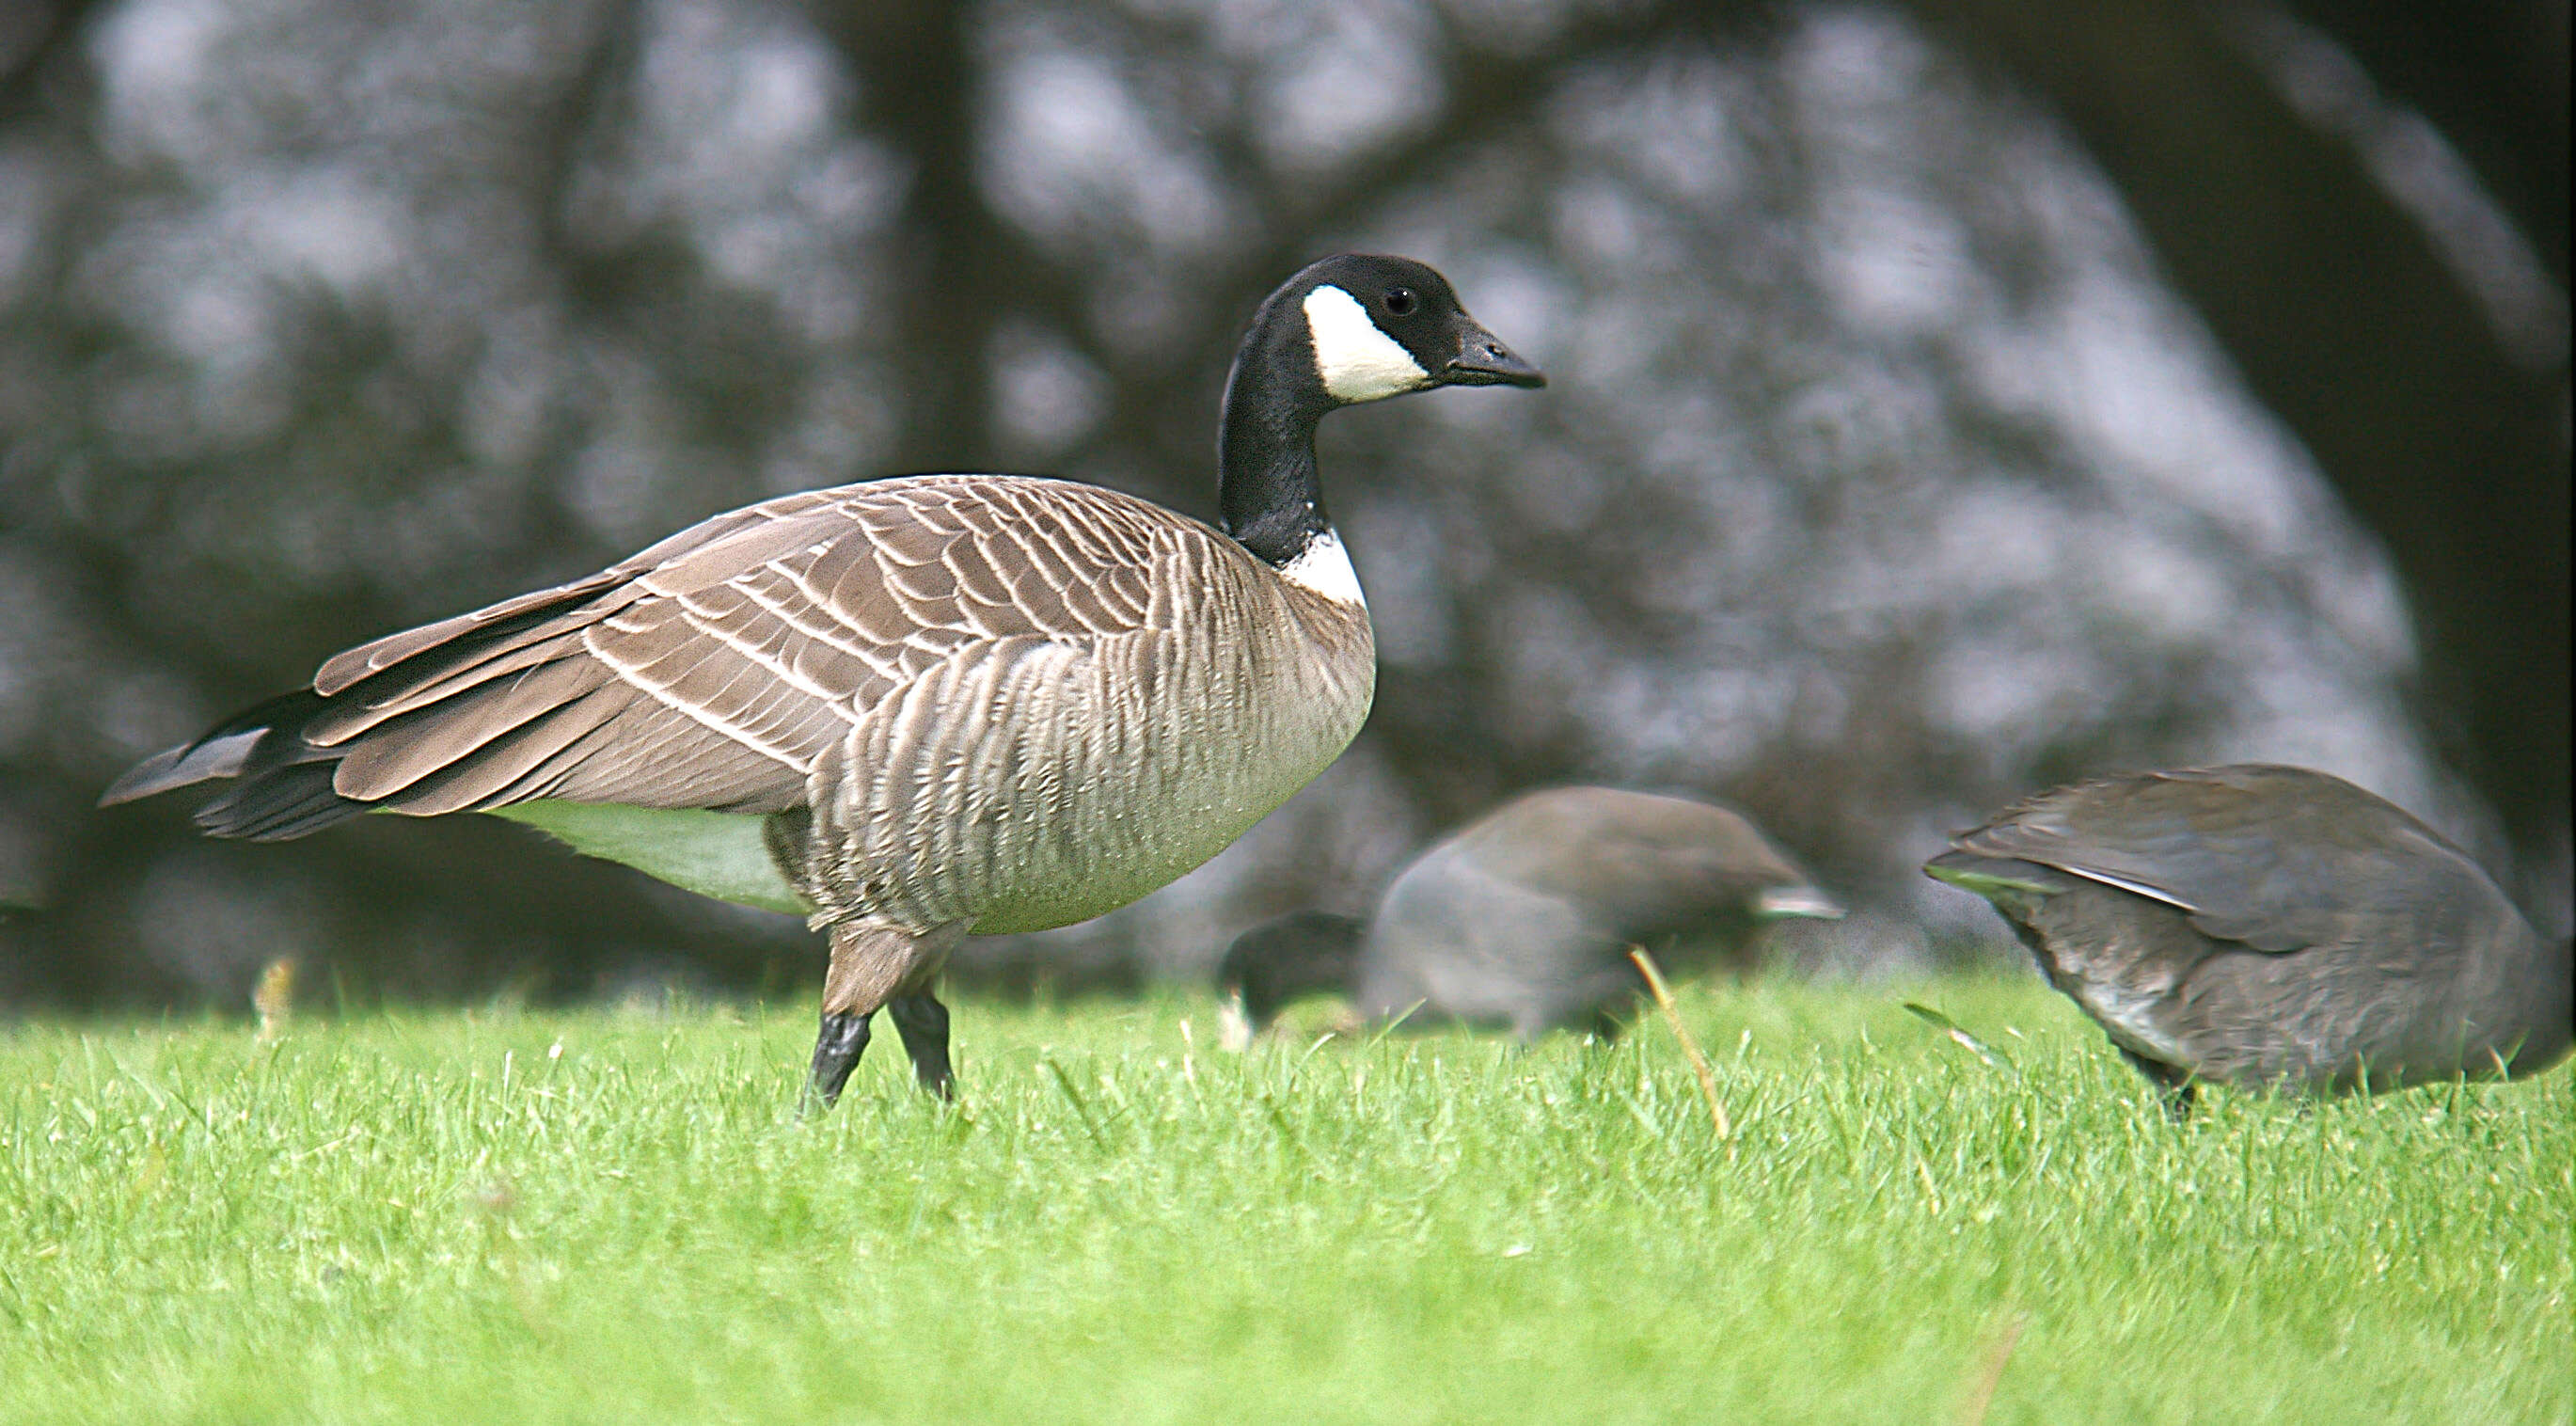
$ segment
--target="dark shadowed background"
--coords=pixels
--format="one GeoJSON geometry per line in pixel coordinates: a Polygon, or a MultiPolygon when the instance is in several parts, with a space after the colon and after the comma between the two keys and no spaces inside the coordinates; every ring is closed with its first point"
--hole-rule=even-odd
{"type": "Polygon", "coordinates": [[[1520,787],[1576,779],[1708,792],[1744,805],[1863,913],[1805,953],[1818,964],[1916,965],[1988,927],[1983,907],[1913,874],[1946,831],[2019,794],[2089,772],[2226,759],[2292,760],[2342,773],[2420,812],[2485,858],[2556,935],[2568,924],[2568,5],[1994,0],[1744,6],[1460,0],[923,3],[919,0],[7,0],[0,4],[0,1005],[236,1004],[263,963],[289,953],[372,995],[577,994],[640,985],[805,987],[820,956],[790,919],[721,907],[561,853],[494,819],[376,819],[278,848],[199,841],[181,799],[93,812],[114,773],[372,635],[586,571],[711,512],[789,489],[922,469],[1068,473],[1211,516],[1213,427],[1224,363],[1254,302],[1304,260],[1344,247],[1402,250],[1444,267],[1478,315],[1555,379],[1539,397],[1449,393],[1335,417],[1324,433],[1325,480],[1377,614],[1384,663],[1376,714],[1343,763],[1204,871],[1101,923],[970,948],[966,977],[1110,984],[1202,970],[1233,929],[1299,904],[1358,911],[1421,840],[1520,787]]]}

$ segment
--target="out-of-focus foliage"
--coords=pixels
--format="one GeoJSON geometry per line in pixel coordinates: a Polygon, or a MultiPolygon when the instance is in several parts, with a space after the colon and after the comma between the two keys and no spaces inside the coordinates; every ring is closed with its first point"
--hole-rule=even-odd
{"type": "Polygon", "coordinates": [[[1378,713],[1345,763],[1207,869],[1125,914],[980,951],[987,972],[1191,970],[1245,921],[1311,900],[1356,910],[1421,839],[1522,785],[1574,779],[1700,789],[1744,804],[1869,916],[1848,956],[1922,955],[1918,923],[1982,925],[1910,870],[1953,827],[2024,791],[2092,771],[2235,757],[2303,762],[2353,777],[2506,861],[2486,805],[2440,768],[2405,701],[2417,646],[2391,566],[2169,288],[2104,176],[2041,111],[1897,10],[1809,5],[1711,23],[1698,8],[1527,3],[816,5],[710,0],[352,7],[329,0],[124,0],[58,8],[0,95],[0,903],[0,999],[234,998],[281,952],[333,962],[349,982],[425,992],[806,975],[802,931],[553,854],[491,820],[374,820],[284,848],[201,843],[170,805],[90,812],[113,772],[371,635],[589,569],[708,513],[779,491],[904,470],[969,466],[1069,473],[1212,514],[1212,432],[1222,368],[1253,301],[1301,261],[1342,246],[1402,250],[1441,264],[1485,321],[1551,372],[1539,397],[1452,392],[1335,417],[1324,432],[1325,482],[1376,610],[1384,662],[1378,713]]]}

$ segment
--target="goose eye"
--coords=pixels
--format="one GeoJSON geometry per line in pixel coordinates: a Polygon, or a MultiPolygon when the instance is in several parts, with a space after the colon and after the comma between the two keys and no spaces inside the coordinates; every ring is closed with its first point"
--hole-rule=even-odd
{"type": "Polygon", "coordinates": [[[1383,296],[1383,305],[1390,314],[1398,316],[1408,315],[1415,310],[1417,299],[1413,291],[1403,287],[1396,287],[1388,290],[1383,296]]]}

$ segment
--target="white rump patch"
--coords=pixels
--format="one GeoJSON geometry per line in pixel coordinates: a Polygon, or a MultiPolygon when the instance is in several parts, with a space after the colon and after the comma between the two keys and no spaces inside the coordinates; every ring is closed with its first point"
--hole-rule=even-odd
{"type": "Polygon", "coordinates": [[[1363,305],[1342,288],[1328,284],[1315,288],[1303,303],[1320,377],[1329,395],[1343,402],[1366,402],[1422,388],[1430,378],[1409,352],[1374,323],[1363,305]]]}
{"type": "Polygon", "coordinates": [[[1316,534],[1297,556],[1278,570],[1283,579],[1337,603],[1365,608],[1364,596],[1354,568],[1337,534],[1329,528],[1316,534]]]}

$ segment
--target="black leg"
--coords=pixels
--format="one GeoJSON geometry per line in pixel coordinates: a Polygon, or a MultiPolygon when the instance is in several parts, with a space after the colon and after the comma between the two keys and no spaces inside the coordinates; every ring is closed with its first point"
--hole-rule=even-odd
{"type": "Polygon", "coordinates": [[[2189,1072],[2163,1062],[2149,1059],[2121,1047],[2121,1056],[2155,1085],[2168,1116],[2176,1123],[2188,1122],[2195,1104],[2198,1090],[2197,1081],[2189,1072]]]}
{"type": "Polygon", "coordinates": [[[870,1015],[834,1012],[823,1014],[810,1070],[809,1097],[818,1108],[829,1109],[836,1101],[870,1040],[870,1015]]]}
{"type": "Polygon", "coordinates": [[[946,1008],[930,993],[894,997],[887,1005],[923,1089],[945,1099],[953,1099],[953,1078],[948,1048],[950,1019],[946,1008]]]}

